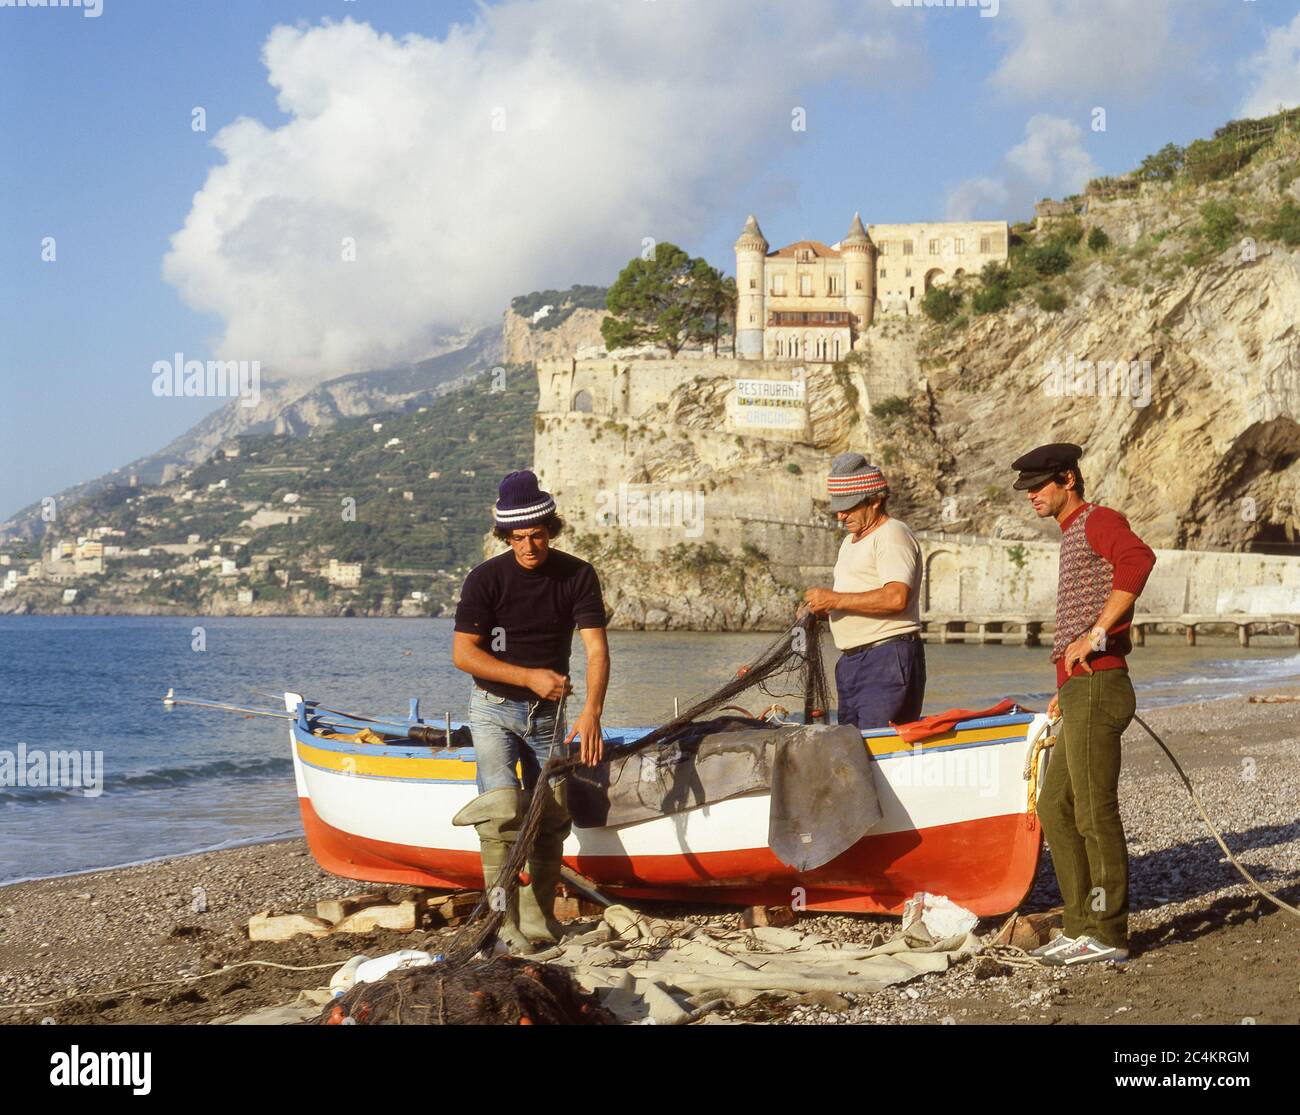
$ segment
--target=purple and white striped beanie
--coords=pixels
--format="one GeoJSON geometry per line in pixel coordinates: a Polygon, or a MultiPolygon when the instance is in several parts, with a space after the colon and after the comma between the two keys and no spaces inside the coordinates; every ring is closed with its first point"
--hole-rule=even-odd
{"type": "Polygon", "coordinates": [[[520,470],[509,474],[500,482],[498,499],[494,507],[494,523],[497,528],[509,530],[522,529],[538,526],[556,511],[556,505],[550,494],[540,490],[537,476],[530,470],[520,470]]]}

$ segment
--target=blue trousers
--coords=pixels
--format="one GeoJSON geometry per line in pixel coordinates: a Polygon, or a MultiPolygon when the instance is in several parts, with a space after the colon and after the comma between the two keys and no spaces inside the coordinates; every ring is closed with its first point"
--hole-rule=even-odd
{"type": "Polygon", "coordinates": [[[516,763],[521,767],[524,789],[531,790],[549,756],[553,737],[557,754],[567,755],[573,747],[562,742],[567,732],[563,721],[556,729],[556,717],[560,702],[547,700],[514,701],[488,693],[475,685],[470,698],[469,717],[476,755],[478,789],[481,794],[491,790],[521,786],[516,773],[516,763]]]}
{"type": "Polygon", "coordinates": [[[838,723],[852,724],[860,729],[886,727],[890,722],[903,723],[920,718],[926,682],[926,664],[923,644],[919,635],[913,641],[894,640],[871,646],[854,654],[843,654],[837,663],[835,673],[838,702],[838,723]]]}

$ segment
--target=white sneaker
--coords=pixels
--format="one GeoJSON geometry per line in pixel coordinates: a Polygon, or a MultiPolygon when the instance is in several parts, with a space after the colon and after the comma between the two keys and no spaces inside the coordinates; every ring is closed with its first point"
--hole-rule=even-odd
{"type": "Polygon", "coordinates": [[[1106,961],[1122,963],[1128,959],[1128,950],[1106,945],[1086,935],[1078,937],[1069,947],[1045,955],[1040,959],[1040,963],[1052,966],[1072,966],[1084,963],[1106,961]]]}
{"type": "Polygon", "coordinates": [[[1075,939],[1061,933],[1050,941],[1028,952],[1028,956],[1040,959],[1074,944],[1075,939]]]}

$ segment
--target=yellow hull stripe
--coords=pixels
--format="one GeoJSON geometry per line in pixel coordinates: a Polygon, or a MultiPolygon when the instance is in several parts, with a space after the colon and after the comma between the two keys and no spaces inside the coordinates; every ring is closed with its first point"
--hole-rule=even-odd
{"type": "MultiPolygon", "coordinates": [[[[316,748],[297,741],[297,754],[301,761],[315,768],[357,775],[455,782],[473,781],[476,777],[476,762],[457,759],[407,757],[381,753],[377,744],[375,753],[342,752],[316,748]]],[[[955,746],[964,746],[1003,739],[1025,725],[1012,725],[949,732],[923,741],[919,745],[922,751],[955,746]]],[[[917,745],[908,744],[896,736],[870,738],[864,741],[873,757],[916,751],[917,745]]]]}

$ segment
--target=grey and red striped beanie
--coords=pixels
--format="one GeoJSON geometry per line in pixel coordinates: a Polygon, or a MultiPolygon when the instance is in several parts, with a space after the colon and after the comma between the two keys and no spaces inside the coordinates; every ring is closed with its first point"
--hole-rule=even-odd
{"type": "Polygon", "coordinates": [[[520,470],[509,474],[500,482],[498,499],[494,507],[494,523],[497,528],[509,530],[530,528],[541,524],[556,511],[556,505],[550,494],[540,490],[537,476],[530,470],[520,470]]]}
{"type": "Polygon", "coordinates": [[[888,485],[880,468],[867,462],[863,455],[853,452],[845,452],[834,458],[827,481],[831,512],[848,511],[866,499],[888,494],[888,485]]]}

